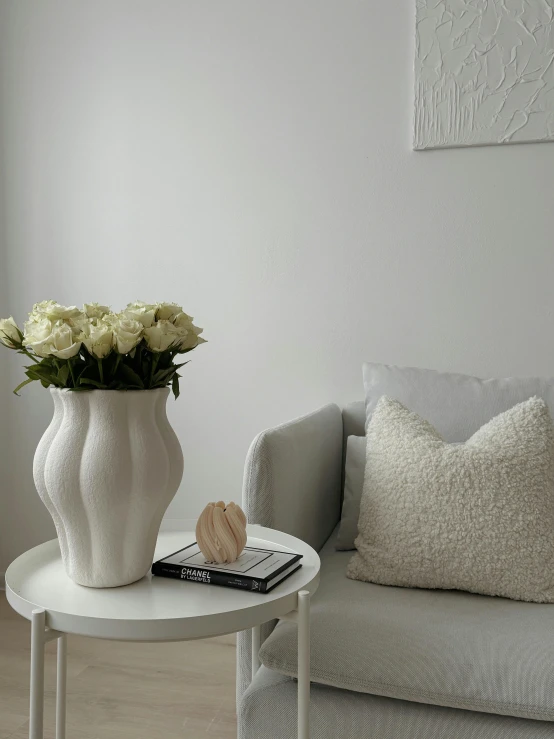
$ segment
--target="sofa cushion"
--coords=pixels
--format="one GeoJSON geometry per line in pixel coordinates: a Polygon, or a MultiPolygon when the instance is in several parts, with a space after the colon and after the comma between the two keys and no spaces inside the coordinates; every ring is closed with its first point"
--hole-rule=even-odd
{"type": "Polygon", "coordinates": [[[395,400],[382,395],[369,424],[367,440],[367,460],[356,542],[357,552],[349,564],[347,575],[355,579],[381,584],[425,588],[455,589],[539,603],[554,603],[554,428],[545,400],[534,397],[493,418],[464,443],[446,444],[430,424],[395,400]]]}
{"type": "Polygon", "coordinates": [[[342,413],[344,437],[344,447],[346,447],[348,437],[352,435],[357,436],[363,436],[365,433],[365,427],[366,409],[364,400],[360,400],[349,403],[342,409],[342,413]]]}
{"type": "Polygon", "coordinates": [[[344,493],[341,518],[335,547],[339,550],[352,550],[356,548],[354,542],[358,534],[358,522],[364,483],[364,476],[366,461],[366,436],[350,436],[347,440],[347,448],[345,464],[345,472],[344,493]]]}
{"type": "MultiPolygon", "coordinates": [[[[424,704],[343,690],[324,685],[312,684],[310,695],[310,739],[551,739],[554,735],[553,723],[424,704]]],[[[239,706],[238,715],[238,735],[240,739],[292,739],[297,736],[297,682],[290,678],[262,666],[256,673],[239,706]]]]}
{"type": "Polygon", "coordinates": [[[554,378],[517,378],[483,379],[461,374],[439,372],[431,370],[408,367],[400,367],[367,362],[363,367],[363,375],[366,405],[366,427],[380,397],[386,395],[397,400],[432,424],[444,440],[451,443],[465,441],[482,426],[495,416],[535,395],[545,400],[554,418],[554,378]]]}
{"type": "MultiPolygon", "coordinates": [[[[315,682],[349,690],[443,706],[554,722],[554,605],[541,605],[452,591],[432,591],[374,585],[347,579],[344,573],[351,553],[335,551],[334,534],[322,552],[321,583],[312,603],[311,674],[315,682]]],[[[290,676],[297,675],[297,631],[295,623],[281,622],[262,647],[260,657],[265,666],[290,676]]]]}

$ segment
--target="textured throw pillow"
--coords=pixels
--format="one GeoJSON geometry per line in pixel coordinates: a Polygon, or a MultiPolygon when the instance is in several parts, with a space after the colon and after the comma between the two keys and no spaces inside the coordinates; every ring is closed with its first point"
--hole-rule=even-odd
{"type": "Polygon", "coordinates": [[[351,550],[355,549],[354,541],[358,534],[358,523],[363,486],[366,457],[366,436],[349,436],[347,440],[347,448],[345,466],[344,496],[341,519],[336,542],[336,550],[351,550]]]}
{"type": "Polygon", "coordinates": [[[429,423],[407,409],[398,401],[383,396],[376,407],[368,428],[367,459],[356,547],[358,551],[349,563],[347,574],[350,578],[382,584],[408,587],[454,589],[543,603],[554,603],[554,430],[545,401],[534,397],[495,417],[462,444],[447,444],[429,423]]]}

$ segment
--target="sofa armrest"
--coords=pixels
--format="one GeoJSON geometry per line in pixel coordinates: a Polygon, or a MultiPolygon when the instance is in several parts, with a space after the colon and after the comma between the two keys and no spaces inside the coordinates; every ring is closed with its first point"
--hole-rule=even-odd
{"type": "Polygon", "coordinates": [[[340,517],[341,474],[343,434],[342,415],[337,405],[329,404],[307,415],[260,433],[253,442],[248,453],[245,468],[243,492],[243,502],[248,522],[276,529],[293,535],[305,541],[317,550],[321,548],[335,527],[340,517]]]}
{"type": "MultiPolygon", "coordinates": [[[[245,466],[243,493],[243,505],[249,523],[277,529],[300,538],[319,550],[332,532],[340,517],[341,477],[343,434],[342,414],[337,405],[329,404],[310,414],[262,432],[254,439],[249,450],[245,466]]],[[[239,632],[237,640],[237,709],[244,692],[251,681],[251,633],[239,632]]],[[[261,627],[262,643],[269,635],[277,622],[272,620],[261,627]]]]}

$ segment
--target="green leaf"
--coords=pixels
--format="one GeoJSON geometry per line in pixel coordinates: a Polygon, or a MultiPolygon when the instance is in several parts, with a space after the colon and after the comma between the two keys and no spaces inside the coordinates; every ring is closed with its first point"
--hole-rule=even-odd
{"type": "Polygon", "coordinates": [[[180,392],[179,385],[179,376],[177,373],[173,376],[172,385],[172,390],[175,398],[176,400],[179,396],[180,392]]]}
{"type": "Polygon", "coordinates": [[[79,385],[81,386],[86,385],[90,385],[96,387],[100,389],[106,389],[106,386],[102,383],[90,378],[83,378],[81,377],[79,381],[79,385]]]}
{"type": "Polygon", "coordinates": [[[160,385],[165,386],[170,383],[174,374],[178,369],[175,367],[171,367],[168,369],[160,370],[154,374],[152,380],[151,387],[155,387],[160,385]]]}
{"type": "Polygon", "coordinates": [[[173,352],[171,350],[167,350],[160,353],[155,353],[156,361],[156,369],[164,370],[172,367],[173,356],[173,352]]]}
{"type": "Polygon", "coordinates": [[[77,379],[88,369],[88,365],[84,362],[80,362],[73,365],[73,374],[76,379],[77,379]]]}
{"type": "Polygon", "coordinates": [[[118,374],[120,380],[124,381],[125,385],[131,385],[139,388],[144,390],[144,383],[140,376],[130,367],[126,364],[122,363],[119,368],[118,374]]]}
{"type": "Polygon", "coordinates": [[[67,381],[69,376],[69,366],[66,362],[62,367],[61,366],[58,372],[58,380],[65,386],[67,385],[67,381]]]}
{"type": "Polygon", "coordinates": [[[100,380],[99,379],[98,367],[95,358],[92,363],[87,362],[84,367],[79,373],[79,378],[91,378],[96,380],[100,380]]]}
{"type": "Polygon", "coordinates": [[[19,345],[15,343],[14,342],[7,333],[8,332],[0,332],[3,336],[4,337],[1,341],[2,346],[6,346],[5,347],[16,351],[19,345]]]}
{"type": "Polygon", "coordinates": [[[26,376],[34,380],[39,380],[47,383],[46,387],[51,384],[64,387],[59,381],[56,375],[51,368],[40,365],[33,365],[26,370],[26,376]]]}
{"type": "Polygon", "coordinates": [[[13,391],[13,393],[19,397],[20,397],[18,391],[24,387],[26,385],[34,381],[34,379],[32,378],[28,378],[28,379],[19,384],[13,391]]]}
{"type": "Polygon", "coordinates": [[[153,385],[153,378],[154,374],[157,369],[158,365],[161,355],[159,354],[153,354],[151,359],[150,370],[148,376],[148,383],[147,387],[152,389],[153,385]]]}

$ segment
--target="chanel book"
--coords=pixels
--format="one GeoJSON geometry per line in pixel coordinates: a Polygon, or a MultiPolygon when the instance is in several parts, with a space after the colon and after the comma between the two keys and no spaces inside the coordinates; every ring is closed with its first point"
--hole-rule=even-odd
{"type": "Polygon", "coordinates": [[[301,555],[297,553],[263,549],[246,546],[236,562],[221,564],[206,561],[197,544],[194,543],[152,564],[152,575],[174,578],[206,584],[237,588],[252,592],[267,593],[301,567],[301,555]]]}

